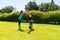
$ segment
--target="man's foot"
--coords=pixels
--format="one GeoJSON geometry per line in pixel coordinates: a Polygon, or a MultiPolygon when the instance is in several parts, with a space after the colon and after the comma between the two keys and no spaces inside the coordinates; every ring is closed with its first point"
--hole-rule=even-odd
{"type": "Polygon", "coordinates": [[[33,31],[35,30],[31,27],[28,28],[33,31]]]}

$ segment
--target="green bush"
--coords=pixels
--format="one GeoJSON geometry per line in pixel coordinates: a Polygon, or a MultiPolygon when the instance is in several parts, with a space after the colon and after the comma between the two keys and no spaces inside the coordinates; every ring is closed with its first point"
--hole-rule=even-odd
{"type": "MultiPolygon", "coordinates": [[[[60,10],[58,11],[52,11],[46,12],[34,11],[30,11],[30,13],[31,13],[33,17],[33,21],[36,23],[48,23],[52,22],[56,23],[56,22],[60,23],[60,10]]],[[[18,15],[19,17],[19,12],[15,12],[10,14],[6,13],[0,14],[0,21],[17,21],[18,15]]],[[[28,15],[24,15],[23,18],[23,20],[28,20],[29,19],[28,15]]]]}
{"type": "Polygon", "coordinates": [[[19,13],[20,12],[17,12],[13,13],[9,13],[11,14],[5,13],[1,14],[0,16],[0,20],[3,21],[17,21],[17,20],[19,13]]]}
{"type": "Polygon", "coordinates": [[[60,23],[60,10],[58,11],[53,11],[45,12],[35,11],[31,11],[31,13],[33,16],[33,18],[34,22],[39,23],[48,23],[52,22],[56,23],[56,22],[60,23]]]}
{"type": "Polygon", "coordinates": [[[44,18],[43,13],[44,12],[36,11],[30,11],[30,13],[31,13],[33,17],[33,21],[36,23],[41,23],[43,20],[43,16],[44,18]]]}

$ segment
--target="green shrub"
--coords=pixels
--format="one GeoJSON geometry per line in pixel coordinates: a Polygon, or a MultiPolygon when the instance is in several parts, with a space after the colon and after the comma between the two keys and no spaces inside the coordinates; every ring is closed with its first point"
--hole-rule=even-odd
{"type": "MultiPolygon", "coordinates": [[[[31,13],[33,17],[33,21],[36,23],[47,23],[52,22],[56,23],[56,22],[60,23],[60,11],[52,11],[46,12],[34,11],[30,11],[30,13],[31,13]]],[[[19,12],[13,12],[15,13],[7,14],[9,13],[4,13],[0,15],[0,21],[17,21],[18,15],[19,17],[19,12]]],[[[29,20],[29,19],[28,15],[24,15],[23,18],[23,20],[29,20]]]]}
{"type": "Polygon", "coordinates": [[[1,14],[0,19],[2,21],[17,21],[17,17],[18,19],[19,12],[16,12],[11,14],[5,13],[1,14]]]}
{"type": "Polygon", "coordinates": [[[43,13],[41,12],[40,14],[40,11],[30,11],[33,17],[33,21],[36,23],[41,23],[43,19],[43,13]]]}

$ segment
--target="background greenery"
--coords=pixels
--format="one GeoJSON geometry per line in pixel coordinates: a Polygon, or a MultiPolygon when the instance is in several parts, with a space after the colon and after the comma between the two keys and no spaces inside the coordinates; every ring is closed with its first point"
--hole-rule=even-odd
{"type": "MultiPolygon", "coordinates": [[[[56,22],[60,23],[60,10],[54,11],[43,12],[34,10],[30,11],[30,13],[31,13],[33,17],[33,21],[36,23],[47,23],[52,22],[56,23],[56,22]]],[[[12,13],[8,13],[10,14],[6,13],[0,14],[0,21],[17,21],[17,19],[20,13],[18,12],[14,12],[12,13]]],[[[23,20],[28,20],[29,19],[28,15],[24,15],[23,20]]]]}
{"type": "MultiPolygon", "coordinates": [[[[55,4],[56,3],[52,0],[50,1],[52,2],[46,3],[41,3],[39,6],[36,2],[32,1],[29,1],[25,6],[25,10],[28,9],[31,14],[32,14],[34,23],[56,23],[54,24],[59,23],[60,23],[60,11],[59,7],[60,9],[59,5],[55,4]]],[[[13,6],[7,6],[1,9],[0,10],[0,21],[17,21],[17,19],[20,13],[16,11],[15,10],[13,6]]],[[[23,20],[28,20],[29,20],[29,19],[28,15],[24,15],[23,18],[23,20]]],[[[27,22],[28,21],[26,21],[26,22],[27,22]]]]}

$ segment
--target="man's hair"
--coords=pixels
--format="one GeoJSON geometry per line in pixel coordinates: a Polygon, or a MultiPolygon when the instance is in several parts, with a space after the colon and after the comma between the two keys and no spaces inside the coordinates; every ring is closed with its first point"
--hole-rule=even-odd
{"type": "Polygon", "coordinates": [[[24,11],[22,10],[19,12],[22,13],[24,11]]]}

